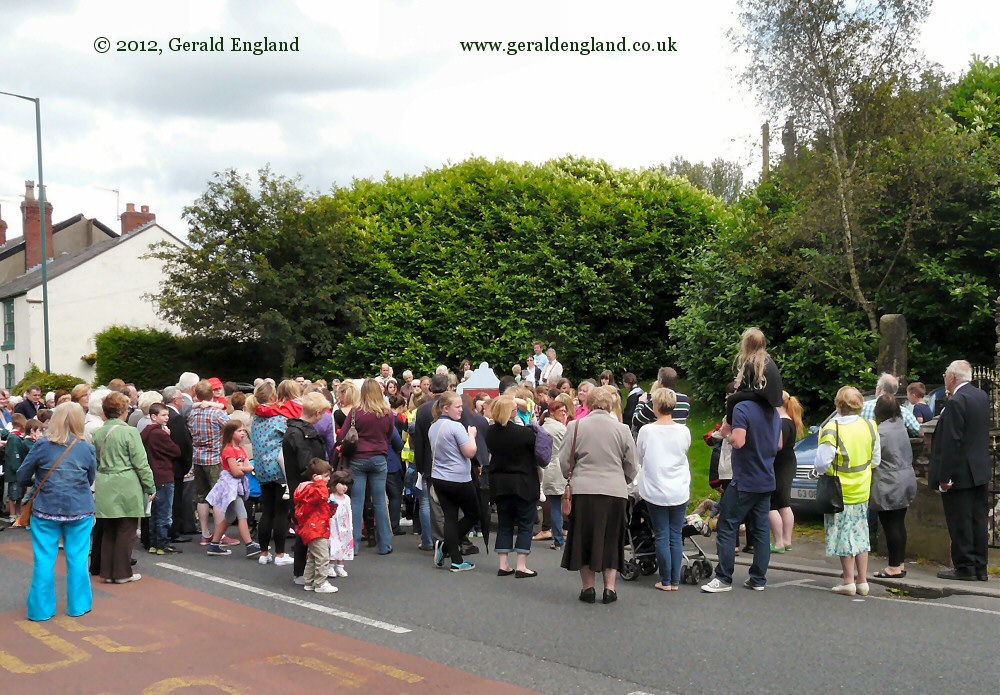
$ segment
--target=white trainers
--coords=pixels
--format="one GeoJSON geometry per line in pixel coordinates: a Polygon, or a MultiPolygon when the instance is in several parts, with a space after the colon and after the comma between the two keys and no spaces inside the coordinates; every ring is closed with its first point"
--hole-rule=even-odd
{"type": "Polygon", "coordinates": [[[276,566],[285,566],[293,564],[294,560],[292,556],[286,554],[282,556],[275,555],[273,561],[276,566]]]}
{"type": "Polygon", "coordinates": [[[413,522],[411,519],[401,518],[399,524],[400,527],[411,527],[413,526],[413,522]]]}
{"type": "Polygon", "coordinates": [[[328,582],[324,582],[324,583],[314,588],[314,593],[334,593],[338,592],[338,588],[328,582]]]}
{"type": "Polygon", "coordinates": [[[261,565],[265,565],[270,564],[274,562],[274,556],[267,554],[268,555],[261,554],[258,559],[258,563],[261,565]]]}
{"type": "Polygon", "coordinates": [[[857,594],[861,596],[868,596],[870,591],[869,583],[865,582],[863,583],[857,583],[856,588],[857,594]]]}
{"type": "Polygon", "coordinates": [[[306,591],[314,591],[314,589],[313,585],[308,584],[304,584],[303,589],[306,591]]]}
{"type": "Polygon", "coordinates": [[[700,587],[703,592],[714,593],[727,592],[732,590],[732,586],[723,582],[717,578],[713,578],[710,582],[700,587]]]}
{"type": "MultiPolygon", "coordinates": [[[[831,588],[831,591],[842,595],[853,596],[857,594],[857,588],[855,583],[851,583],[849,584],[838,585],[831,588]]],[[[867,594],[867,584],[865,584],[865,585],[867,594]]]]}
{"type": "MultiPolygon", "coordinates": [[[[301,586],[305,585],[305,580],[304,576],[295,576],[297,577],[293,577],[293,583],[301,586]]],[[[276,563],[277,565],[277,561],[276,559],[276,563]]]]}
{"type": "Polygon", "coordinates": [[[335,574],[339,577],[349,577],[348,573],[343,565],[334,565],[333,568],[335,574]]]}

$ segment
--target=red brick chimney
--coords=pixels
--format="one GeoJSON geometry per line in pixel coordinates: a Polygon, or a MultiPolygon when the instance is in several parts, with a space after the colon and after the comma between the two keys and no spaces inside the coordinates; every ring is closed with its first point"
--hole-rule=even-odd
{"type": "MultiPolygon", "coordinates": [[[[35,198],[35,185],[33,181],[25,181],[25,200],[21,204],[25,245],[25,271],[40,264],[42,259],[41,246],[41,212],[39,200],[35,198]]],[[[49,259],[54,258],[54,249],[52,233],[52,205],[47,200],[45,205],[46,249],[46,254],[49,259]]]]}
{"type": "Polygon", "coordinates": [[[132,203],[127,203],[126,210],[121,216],[121,234],[125,235],[134,230],[148,223],[155,221],[155,214],[149,212],[149,207],[142,204],[140,213],[135,211],[135,205],[132,203]]]}
{"type": "Polygon", "coordinates": [[[5,244],[6,242],[6,233],[8,228],[8,224],[2,219],[2,216],[0,216],[0,245],[5,244]]]}

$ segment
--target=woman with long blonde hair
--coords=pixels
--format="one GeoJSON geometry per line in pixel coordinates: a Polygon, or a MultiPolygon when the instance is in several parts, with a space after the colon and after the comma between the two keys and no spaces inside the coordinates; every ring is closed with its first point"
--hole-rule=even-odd
{"type": "Polygon", "coordinates": [[[36,482],[36,491],[32,507],[31,540],[33,548],[34,568],[27,603],[27,618],[33,621],[43,621],[52,618],[56,611],[55,566],[62,538],[66,563],[67,611],[71,617],[83,615],[92,609],[92,589],[87,567],[91,530],[94,524],[95,504],[91,489],[96,477],[96,457],[94,447],[83,439],[84,411],[79,404],[71,402],[57,405],[46,435],[36,442],[18,470],[18,480],[23,486],[33,477],[36,482]]]}
{"type": "Polygon", "coordinates": [[[731,424],[736,404],[746,400],[756,400],[776,408],[783,407],[783,389],[781,376],[777,366],[766,350],[767,341],[763,332],[758,327],[750,327],[742,333],[740,351],[734,361],[735,377],[738,391],[727,399],[727,411],[726,420],[731,424]]]}
{"type": "Polygon", "coordinates": [[[360,400],[356,407],[352,408],[338,432],[338,441],[342,443],[353,425],[357,433],[356,447],[350,458],[350,468],[354,482],[351,498],[354,527],[355,547],[360,549],[363,521],[363,508],[366,490],[370,487],[374,509],[376,533],[379,555],[386,555],[392,552],[392,533],[386,498],[386,483],[388,467],[387,453],[395,431],[394,416],[385,401],[382,386],[374,379],[365,379],[360,390],[360,400]]]}

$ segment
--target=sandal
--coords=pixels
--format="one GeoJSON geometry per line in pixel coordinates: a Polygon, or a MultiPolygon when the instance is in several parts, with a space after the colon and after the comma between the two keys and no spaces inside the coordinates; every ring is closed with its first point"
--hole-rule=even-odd
{"type": "Polygon", "coordinates": [[[872,576],[876,578],[889,579],[896,579],[906,577],[908,571],[904,570],[897,574],[892,574],[884,570],[874,573],[872,576]]]}
{"type": "Polygon", "coordinates": [[[786,546],[779,547],[773,544],[770,545],[770,552],[775,553],[781,554],[786,552],[786,546]]]}

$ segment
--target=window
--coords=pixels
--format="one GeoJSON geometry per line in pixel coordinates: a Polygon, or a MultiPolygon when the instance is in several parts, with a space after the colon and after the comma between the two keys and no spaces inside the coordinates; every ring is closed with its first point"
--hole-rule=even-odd
{"type": "Polygon", "coordinates": [[[16,385],[15,376],[15,365],[7,363],[9,364],[4,365],[4,375],[5,387],[3,388],[10,390],[16,385]]]}
{"type": "Polygon", "coordinates": [[[14,299],[9,299],[3,301],[3,314],[4,318],[3,339],[3,344],[0,349],[9,350],[14,348],[15,333],[14,322],[14,299]]]}

